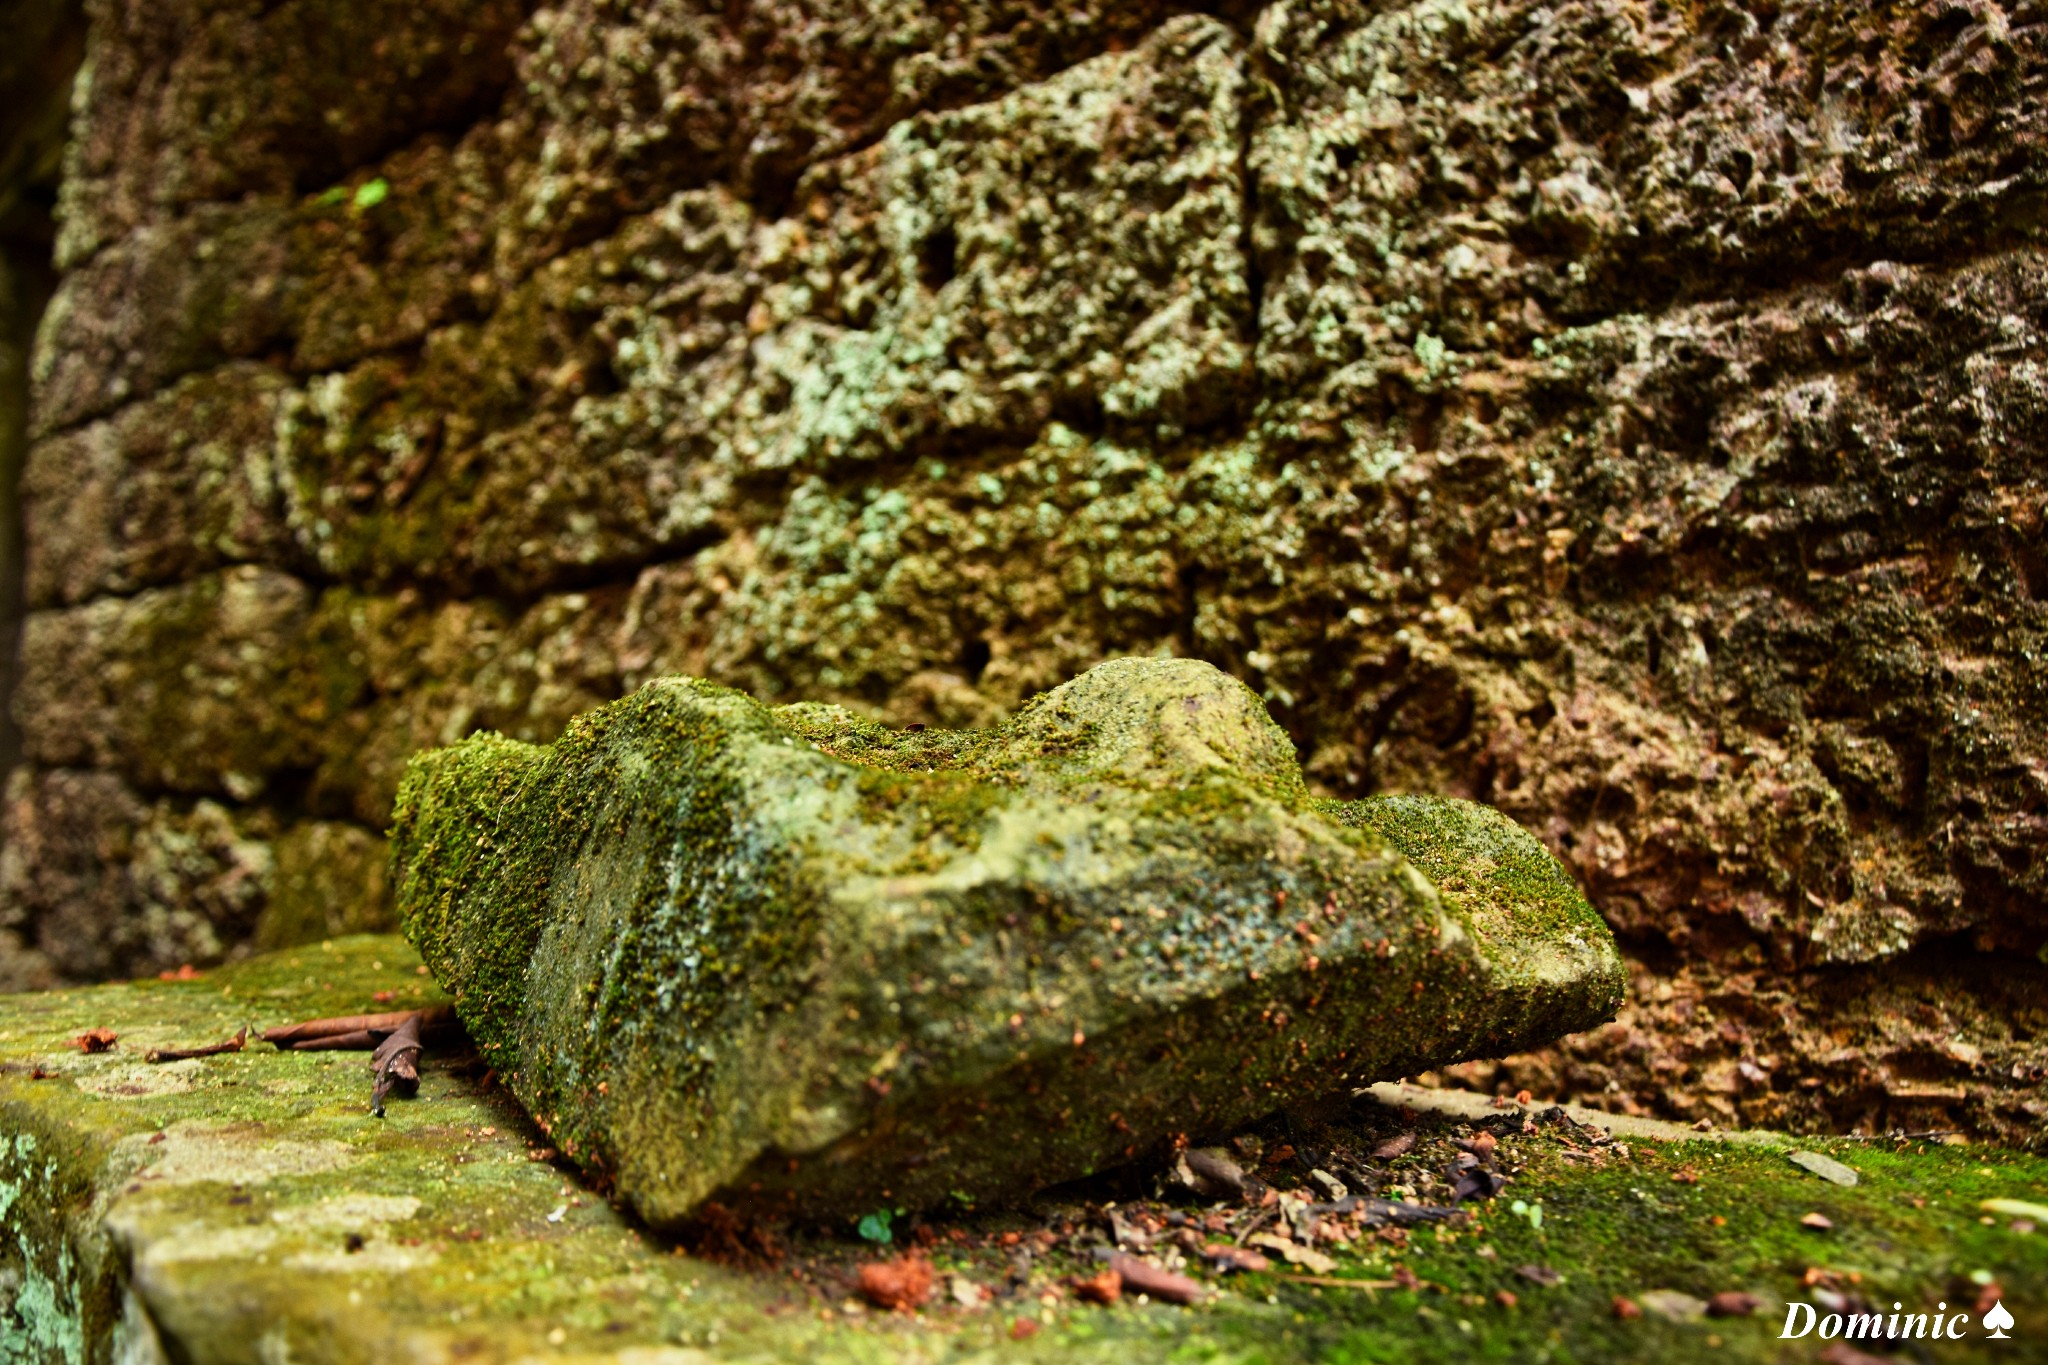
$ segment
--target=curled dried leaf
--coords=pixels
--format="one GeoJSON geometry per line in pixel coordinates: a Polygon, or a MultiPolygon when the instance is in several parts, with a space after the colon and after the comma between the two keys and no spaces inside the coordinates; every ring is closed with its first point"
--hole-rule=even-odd
{"type": "Polygon", "coordinates": [[[419,1080],[418,1061],[422,1046],[420,1034],[421,1016],[416,1012],[407,1015],[376,1047],[372,1059],[375,1077],[372,1096],[373,1113],[380,1118],[384,1115],[384,1101],[394,1091],[407,1099],[416,1094],[419,1080]]]}

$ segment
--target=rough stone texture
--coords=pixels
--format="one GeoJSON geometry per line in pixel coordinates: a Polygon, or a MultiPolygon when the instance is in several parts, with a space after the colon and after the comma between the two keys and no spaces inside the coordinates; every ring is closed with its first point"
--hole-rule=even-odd
{"type": "Polygon", "coordinates": [[[275,560],[289,549],[271,447],[283,381],[269,368],[244,364],[180,384],[162,394],[38,445],[19,485],[22,516],[46,549],[32,558],[25,596],[37,604],[72,604],[186,579],[198,571],[257,560],[275,560]]]}
{"type": "Polygon", "coordinates": [[[373,352],[423,342],[431,328],[495,306],[499,293],[563,250],[656,206],[678,189],[741,180],[757,199],[779,204],[807,163],[866,142],[913,112],[982,100],[1132,41],[1174,10],[1165,4],[973,5],[966,15],[928,4],[655,4],[614,19],[596,2],[538,11],[511,43],[512,91],[491,118],[481,97],[502,77],[511,4],[432,7],[394,23],[376,6],[335,11],[316,2],[181,16],[147,0],[96,16],[94,58],[75,134],[59,259],[75,268],[57,295],[39,356],[39,420],[46,429],[76,421],[223,358],[288,350],[302,368],[330,368],[373,352]],[[220,106],[226,115],[187,130],[136,111],[154,100],[220,106]],[[378,79],[307,84],[303,72],[334,60],[375,65],[378,79]],[[252,89],[315,88],[325,106],[292,100],[266,116],[252,89]],[[452,140],[449,135],[465,110],[482,117],[452,140]],[[403,140],[380,162],[369,144],[403,140]]]}
{"type": "MultiPolygon", "coordinates": [[[[30,360],[37,324],[57,280],[50,260],[54,229],[51,212],[59,187],[72,78],[82,58],[86,28],[80,7],[69,0],[24,0],[8,7],[6,48],[0,56],[0,196],[0,691],[11,697],[19,678],[17,643],[23,606],[24,518],[18,492],[27,458],[31,417],[30,360]]],[[[0,985],[10,989],[42,980],[48,965],[32,954],[24,955],[10,924],[19,920],[19,911],[0,909],[0,985]]],[[[21,758],[20,735],[10,716],[0,717],[0,773],[11,771],[21,758]]]]}
{"type": "Polygon", "coordinates": [[[216,960],[257,932],[275,941],[303,941],[381,921],[382,841],[354,826],[312,820],[286,826],[268,810],[237,811],[215,800],[143,799],[110,772],[58,769],[15,772],[6,791],[9,843],[0,853],[0,893],[6,897],[9,951],[1,957],[13,987],[50,985],[53,980],[106,977],[216,960]]]}
{"type": "MultiPolygon", "coordinates": [[[[558,8],[331,20],[429,38],[419,64],[340,92],[332,135],[220,90],[269,88],[326,42],[294,7],[98,11],[91,65],[75,147],[147,149],[131,176],[111,150],[66,193],[67,271],[39,338],[22,723],[38,765],[115,773],[141,804],[218,801],[242,827],[342,821],[381,830],[406,753],[483,727],[545,742],[574,714],[666,672],[691,672],[774,701],[834,701],[897,723],[985,724],[1105,656],[1165,651],[1212,660],[1262,693],[1324,795],[1438,791],[1491,802],[1537,833],[1582,882],[1629,952],[1639,989],[1617,1026],[1487,1076],[1698,1119],[2041,1131],[2048,1078],[2044,482],[2048,29],[2039,3],[1865,7],[1818,0],[1688,10],[1605,1],[1236,7],[820,4],[558,8]],[[218,130],[136,118],[144,90],[232,111],[218,130]],[[135,706],[89,680],[118,673],[135,706]]],[[[49,823],[39,776],[9,818],[49,823]]],[[[6,912],[36,942],[40,901],[6,912]]]]}
{"type": "Polygon", "coordinates": [[[74,265],[133,230],[187,206],[314,190],[433,129],[466,126],[491,107],[513,71],[507,41],[526,15],[520,0],[442,0],[424,5],[391,0],[338,8],[315,0],[286,0],[285,4],[92,0],[93,44],[67,158],[59,264],[74,265]]]}
{"type": "Polygon", "coordinates": [[[1215,1131],[1426,1067],[1533,1047],[1611,1018],[1624,975],[1609,933],[1547,851],[1492,810],[1435,797],[1313,803],[1288,740],[1244,685],[1195,660],[1119,659],[1031,700],[1001,728],[894,732],[815,703],[777,709],[693,679],[667,679],[582,718],[547,750],[486,735],[415,758],[399,796],[393,859],[402,922],[490,1062],[559,1146],[656,1227],[681,1226],[714,1202],[741,1216],[859,1217],[883,1188],[909,1206],[1004,1197],[1088,1175],[1191,1131],[1215,1131]]]}
{"type": "MultiPolygon", "coordinates": [[[[852,1264],[874,1253],[849,1235],[792,1238],[781,1266],[749,1269],[693,1254],[648,1232],[568,1172],[534,1156],[546,1140],[482,1070],[442,1051],[427,1056],[419,1097],[370,1117],[365,1054],[247,1051],[150,1067],[142,1053],[306,1018],[441,998],[396,936],[363,936],[240,963],[195,981],[145,982],[0,999],[0,1357],[27,1365],[219,1365],[509,1362],[632,1365],[801,1360],[853,1365],[1188,1359],[1247,1365],[1373,1358],[1411,1365],[1456,1358],[1526,1359],[1550,1350],[1593,1365],[1783,1361],[1786,1301],[1807,1301],[1816,1236],[1799,1219],[1824,1209],[1830,1263],[1865,1267],[1859,1291],[1873,1303],[1970,1313],[1939,1359],[2008,1362],[2022,1353],[1984,1342],[1974,1303],[1951,1286],[1988,1271],[2022,1330],[2048,1313],[2048,1238],[2015,1232],[2010,1215],[1981,1224],[1979,1200],[2038,1199],[2048,1165],[2039,1155],[1933,1144],[1805,1142],[1858,1170],[1857,1187],[1832,1186],[1786,1161],[1784,1138],[1756,1132],[1735,1143],[1668,1124],[1575,1115],[1413,1087],[1380,1087],[1337,1128],[1294,1129],[1291,1136],[1360,1155],[1396,1131],[1420,1138],[1413,1153],[1375,1166],[1382,1181],[1441,1192],[1454,1138],[1500,1133],[1496,1161],[1517,1175],[1479,1227],[1319,1242],[1351,1283],[1381,1283],[1376,1293],[1301,1285],[1290,1268],[1220,1277],[1190,1264],[1208,1295],[1193,1309],[1123,1298],[1113,1309],[1077,1301],[1070,1288],[1109,1236],[1107,1211],[1078,1191],[1028,1211],[963,1215],[932,1227],[939,1292],[916,1316],[848,1307],[852,1264]],[[1688,1322],[1614,1316],[1611,1297],[1660,1289],[1702,1298],[1741,1285],[1764,1301],[1756,1315],[1688,1322]],[[83,1056],[70,1040],[89,1027],[119,1034],[112,1050],[83,1056]],[[1533,1286],[1517,1266],[1570,1266],[1558,1285],[1533,1286]],[[1547,1210],[1540,1229],[1500,1207],[1518,1197],[1547,1210]],[[963,1304],[954,1276],[1008,1296],[963,1304]],[[1587,1158],[1594,1123],[1625,1140],[1587,1158]],[[1397,1266],[1424,1281],[1411,1291],[1387,1284],[1397,1266]]],[[[1204,1204],[1119,1200],[1121,1216],[1174,1206],[1200,1220],[1204,1204]]],[[[1285,1186],[1309,1179],[1299,1163],[1264,1170],[1285,1186]]]]}
{"type": "MultiPolygon", "coordinates": [[[[713,1359],[960,1360],[959,1346],[993,1350],[1009,1320],[986,1313],[933,1340],[914,1335],[910,1322],[847,1328],[809,1313],[774,1315],[784,1287],[709,1261],[683,1257],[533,1153],[540,1139],[504,1091],[429,1057],[418,1098],[370,1118],[364,1053],[280,1053],[258,1044],[239,1054],[149,1067],[144,1051],[369,1006],[378,991],[425,1005],[440,998],[401,939],[362,936],[242,965],[202,980],[10,998],[0,1017],[0,1356],[34,1365],[77,1365],[94,1360],[240,1365],[283,1357],[329,1365],[382,1361],[561,1360],[609,1365],[707,1365],[713,1359]],[[111,1052],[83,1057],[67,1040],[87,1027],[112,1028],[121,1039],[111,1052]]],[[[1027,1356],[1124,1360],[1159,1328],[1136,1320],[1093,1341],[1040,1342],[1027,1356]]],[[[1207,1326],[1183,1334],[1213,1347],[1207,1326]]]]}

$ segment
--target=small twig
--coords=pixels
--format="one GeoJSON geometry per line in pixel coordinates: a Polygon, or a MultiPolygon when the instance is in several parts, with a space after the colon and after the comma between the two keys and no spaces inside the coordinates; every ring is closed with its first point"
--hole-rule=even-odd
{"type": "Polygon", "coordinates": [[[1251,1235],[1278,1218],[1279,1214],[1277,1209],[1259,1211],[1250,1222],[1234,1236],[1233,1244],[1237,1246],[1245,1246],[1246,1239],[1251,1235]]]}
{"type": "Polygon", "coordinates": [[[459,1024],[453,1007],[441,1005],[424,1009],[318,1019],[266,1030],[262,1036],[283,1051],[371,1050],[374,1073],[372,1113],[383,1118],[385,1099],[394,1092],[407,1099],[417,1093],[423,1036],[431,1033],[459,1034],[459,1024]]]}
{"type": "MultiPolygon", "coordinates": [[[[1396,1289],[1401,1287],[1399,1282],[1391,1280],[1357,1280],[1315,1275],[1283,1274],[1275,1277],[1283,1281],[1325,1287],[1331,1287],[1363,1290],[1369,1293],[1384,1289],[1396,1289]]],[[[1419,1280],[1418,1284],[1427,1283],[1419,1280]]]]}
{"type": "Polygon", "coordinates": [[[1963,1130],[1952,1129],[1950,1130],[1930,1130],[1915,1132],[1897,1132],[1885,1134],[1846,1134],[1834,1135],[1834,1140],[1863,1141],[1910,1141],[1931,1139],[1960,1134],[1963,1130]]]}
{"type": "Polygon", "coordinates": [[[1118,1275],[1121,1289],[1146,1295],[1154,1299],[1185,1305],[1199,1302],[1206,1293],[1200,1284],[1187,1277],[1151,1264],[1138,1258],[1119,1252],[1110,1256],[1109,1269],[1118,1275]]]}
{"type": "Polygon", "coordinates": [[[234,1037],[221,1042],[188,1049],[152,1049],[145,1054],[145,1061],[151,1063],[162,1063],[214,1056],[243,1051],[249,1031],[244,1026],[234,1037]]]}

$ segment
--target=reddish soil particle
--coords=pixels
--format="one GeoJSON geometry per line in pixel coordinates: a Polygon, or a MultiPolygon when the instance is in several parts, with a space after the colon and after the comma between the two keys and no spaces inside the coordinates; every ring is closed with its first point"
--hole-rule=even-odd
{"type": "Polygon", "coordinates": [[[907,1312],[923,1305],[930,1298],[934,1277],[930,1263],[919,1253],[912,1253],[891,1261],[869,1263],[859,1267],[857,1289],[861,1296],[875,1307],[889,1311],[907,1312]]]}
{"type": "Polygon", "coordinates": [[[1071,1284],[1076,1297],[1085,1301],[1105,1305],[1115,1304],[1122,1295],[1123,1279],[1116,1269],[1105,1269],[1093,1277],[1077,1278],[1071,1284]]]}
{"type": "Polygon", "coordinates": [[[102,1027],[90,1029],[77,1036],[73,1041],[82,1053],[91,1054],[101,1053],[110,1050],[116,1045],[118,1034],[112,1029],[102,1027]]]}

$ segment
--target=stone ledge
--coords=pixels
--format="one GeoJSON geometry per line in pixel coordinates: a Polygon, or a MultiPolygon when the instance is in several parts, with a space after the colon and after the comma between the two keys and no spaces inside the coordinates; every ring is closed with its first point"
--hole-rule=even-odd
{"type": "Polygon", "coordinates": [[[585,1360],[631,1365],[687,1365],[712,1359],[696,1342],[725,1358],[838,1360],[975,1359],[959,1346],[1071,1358],[1126,1359],[1165,1324],[1185,1329],[1184,1310],[1158,1309],[1090,1342],[1008,1344],[1009,1316],[987,1313],[919,1342],[915,1319],[824,1322],[792,1300],[792,1284],[711,1265],[638,1228],[588,1188],[533,1155],[543,1140],[505,1092],[428,1059],[417,1100],[392,1104],[385,1122],[370,1117],[365,1053],[283,1053],[257,1042],[238,1054],[152,1066],[141,1060],[148,1048],[198,1044],[285,1021],[376,1008],[374,993],[395,990],[398,1005],[444,999],[397,936],[360,936],[267,956],[186,982],[149,981],[9,998],[0,1007],[0,1226],[0,1276],[13,1308],[0,1307],[0,1359],[42,1361],[298,1362],[585,1360]],[[121,1035],[112,1051],[82,1056],[69,1040],[97,1026],[121,1035]]]}
{"type": "MultiPolygon", "coordinates": [[[[260,958],[187,982],[152,981],[5,999],[0,1014],[0,1359],[44,1362],[330,1363],[528,1361],[698,1365],[714,1360],[898,1361],[1083,1360],[1525,1359],[1562,1348],[1580,1362],[1786,1359],[1776,1335],[1808,1265],[1859,1275],[1864,1296],[1928,1308],[1992,1276],[2024,1333],[2048,1320],[2048,1237],[1980,1216],[1985,1197],[2041,1199],[2048,1160],[1994,1148],[1803,1141],[1857,1167],[1862,1183],[1844,1190],[1792,1166],[1777,1145],[1634,1135],[1599,1165],[1571,1155],[1582,1128],[1502,1140],[1516,1154],[1514,1183],[1463,1231],[1341,1249],[1340,1278],[1410,1266],[1422,1288],[1376,1292],[1261,1273],[1222,1281],[1204,1307],[1039,1305],[1039,1281],[1014,1300],[976,1311],[937,1303],[917,1318],[847,1312],[837,1295],[817,1301],[785,1274],[747,1274],[678,1253],[530,1152],[539,1138],[503,1092],[430,1061],[419,1099],[369,1118],[365,1055],[277,1053],[258,1043],[242,1053],[151,1068],[139,1059],[148,1047],[213,1041],[239,1028],[370,1007],[382,989],[404,1002],[440,999],[402,940],[369,935],[260,958]],[[1764,1299],[1755,1317],[1617,1319],[1611,1295],[1655,1303],[1733,1289],[1764,1299]],[[68,1041],[90,1026],[122,1034],[113,1051],[85,1057],[68,1041]],[[1543,1288],[1518,1275],[1530,1261],[1560,1270],[1561,1283],[1543,1288]],[[1822,1235],[1800,1226],[1806,1210],[1824,1210],[1836,1226],[1822,1235]],[[1518,1198],[1547,1210],[1539,1226],[1506,1207],[1518,1198]],[[1046,1322],[1028,1341],[1009,1339],[1021,1316],[1046,1322]]],[[[1367,1105],[1346,1140],[1403,1126],[1395,1108],[1367,1105]]],[[[1943,1344],[1944,1362],[1995,1358],[1973,1337],[1943,1344]]],[[[1469,1128],[1425,1115],[1423,1148],[1469,1128]]],[[[1514,1132],[1520,1125],[1483,1109],[1460,1113],[1514,1132]]],[[[1388,1088],[1387,1105],[1415,1104],[1415,1090],[1388,1088]]]]}

